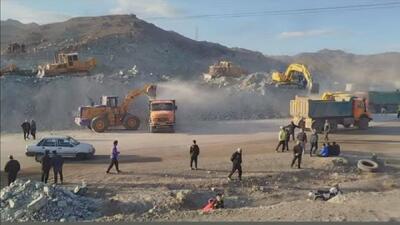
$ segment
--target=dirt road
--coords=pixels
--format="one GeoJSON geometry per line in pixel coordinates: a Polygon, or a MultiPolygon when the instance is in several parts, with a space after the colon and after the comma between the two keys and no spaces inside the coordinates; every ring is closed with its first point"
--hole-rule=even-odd
{"type": "MultiPolygon", "coordinates": [[[[144,131],[130,132],[119,130],[97,135],[87,130],[40,132],[38,138],[52,134],[70,135],[81,141],[93,144],[96,149],[96,158],[85,161],[68,160],[64,168],[66,185],[73,185],[85,180],[89,185],[92,196],[110,200],[100,221],[134,220],[138,221],[157,220],[295,220],[332,220],[336,221],[351,220],[359,221],[376,220],[399,220],[400,202],[399,198],[400,140],[400,121],[390,117],[376,117],[370,130],[362,131],[352,129],[339,131],[331,136],[332,140],[341,144],[344,163],[338,164],[334,158],[326,159],[305,155],[303,159],[303,169],[299,170],[289,168],[292,153],[276,153],[274,149],[277,143],[277,132],[279,125],[288,123],[288,120],[231,121],[225,122],[204,122],[182,125],[175,134],[149,134],[144,131]],[[339,182],[349,197],[341,203],[313,202],[305,200],[309,190],[327,187],[339,182]],[[360,173],[356,170],[355,163],[358,158],[369,158],[373,152],[388,162],[385,171],[373,175],[360,173]],[[236,181],[228,182],[226,178],[231,165],[229,160],[231,153],[238,147],[243,148],[243,159],[244,181],[240,183],[236,181]],[[195,209],[201,208],[214,193],[211,188],[225,193],[227,210],[219,210],[209,215],[200,215],[195,209]],[[120,167],[123,174],[106,174],[113,139],[119,139],[121,154],[120,167]],[[200,171],[189,170],[189,147],[193,139],[197,140],[201,150],[199,161],[200,171]],[[187,199],[182,203],[176,203],[172,193],[180,190],[190,190],[187,199]],[[322,212],[326,206],[337,210],[328,214],[322,212]],[[384,201],[388,204],[369,204],[375,201],[384,201]],[[291,213],[291,207],[297,208],[296,213],[291,213]],[[347,209],[354,209],[351,214],[347,209]],[[307,212],[315,209],[314,213],[307,212]]],[[[21,177],[39,178],[39,166],[34,160],[24,155],[25,144],[35,143],[31,141],[24,142],[21,134],[1,134],[1,164],[2,170],[8,154],[12,153],[22,164],[21,177]]]]}

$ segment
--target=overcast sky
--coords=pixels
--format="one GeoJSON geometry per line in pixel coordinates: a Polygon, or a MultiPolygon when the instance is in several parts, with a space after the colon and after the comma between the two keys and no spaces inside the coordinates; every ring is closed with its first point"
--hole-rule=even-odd
{"type": "Polygon", "coordinates": [[[259,51],[265,54],[296,54],[302,52],[311,52],[326,48],[333,49],[338,49],[361,54],[369,54],[390,51],[400,51],[400,4],[392,7],[379,7],[344,9],[339,9],[342,7],[381,3],[400,3],[400,0],[279,0],[155,0],[25,0],[1,0],[1,20],[12,18],[25,23],[34,22],[41,24],[63,21],[69,18],[79,16],[94,16],[112,14],[134,14],[164,29],[175,31],[190,38],[215,42],[232,47],[239,47],[259,51]],[[306,13],[287,13],[286,10],[298,10],[303,8],[306,13]],[[328,8],[329,10],[316,10],[316,8],[328,8]],[[333,7],[340,7],[336,10],[330,10],[333,7]],[[189,16],[199,16],[194,18],[186,18],[189,16]]]}

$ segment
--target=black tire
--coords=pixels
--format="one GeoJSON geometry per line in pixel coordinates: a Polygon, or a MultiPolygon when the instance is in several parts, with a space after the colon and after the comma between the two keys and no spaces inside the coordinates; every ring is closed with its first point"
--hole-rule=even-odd
{"type": "Polygon", "coordinates": [[[362,159],[358,161],[357,166],[360,170],[368,172],[376,172],[378,170],[379,166],[377,163],[371,160],[367,159],[362,159]]]}
{"type": "Polygon", "coordinates": [[[79,160],[84,160],[88,158],[89,158],[88,155],[89,154],[81,153],[77,153],[76,158],[79,160]]]}
{"type": "Polygon", "coordinates": [[[123,121],[123,125],[125,129],[130,130],[136,130],[138,129],[140,125],[140,121],[138,117],[128,114],[127,114],[124,119],[123,121]]]}
{"type": "Polygon", "coordinates": [[[359,121],[358,120],[358,125],[359,129],[360,129],[364,130],[368,128],[369,124],[369,119],[365,117],[361,117],[359,121]]]}
{"type": "Polygon", "coordinates": [[[96,118],[92,119],[91,123],[90,127],[91,126],[93,131],[98,132],[100,133],[105,131],[107,129],[108,125],[108,124],[105,118],[101,117],[94,117],[96,118]]]}
{"type": "Polygon", "coordinates": [[[344,124],[342,125],[346,128],[350,128],[351,124],[344,124]]]}
{"type": "Polygon", "coordinates": [[[316,132],[321,133],[323,132],[323,128],[324,124],[323,121],[319,120],[316,120],[312,122],[312,126],[311,127],[312,129],[318,131],[316,132]]]}

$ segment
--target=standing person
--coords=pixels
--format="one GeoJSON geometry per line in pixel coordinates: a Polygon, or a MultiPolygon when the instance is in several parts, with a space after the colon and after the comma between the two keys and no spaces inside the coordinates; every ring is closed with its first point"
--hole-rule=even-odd
{"type": "Polygon", "coordinates": [[[291,135],[292,137],[293,142],[295,139],[295,129],[300,127],[296,125],[295,125],[293,121],[291,121],[291,123],[287,126],[285,127],[289,129],[289,140],[291,135]]]}
{"type": "Polygon", "coordinates": [[[49,155],[49,151],[47,150],[46,150],[44,155],[41,161],[42,169],[42,174],[41,181],[45,183],[47,183],[49,175],[49,172],[52,166],[52,164],[51,159],[49,155]]]}
{"type": "Polygon", "coordinates": [[[331,130],[330,124],[328,120],[325,120],[324,127],[324,136],[325,142],[328,142],[329,141],[329,137],[328,136],[331,130]]]}
{"type": "Polygon", "coordinates": [[[286,133],[283,127],[284,126],[280,126],[280,130],[278,136],[279,143],[278,144],[276,148],[276,152],[278,152],[279,147],[282,146],[282,151],[283,153],[285,148],[286,142],[286,133]]]}
{"type": "Polygon", "coordinates": [[[197,170],[198,155],[200,154],[200,150],[198,145],[196,144],[196,140],[193,140],[193,144],[190,148],[190,158],[191,156],[190,163],[190,167],[192,171],[194,169],[197,170]],[[192,167],[193,163],[194,161],[195,167],[195,168],[192,167]]]}
{"type": "Polygon", "coordinates": [[[301,164],[302,154],[303,150],[300,142],[298,140],[297,143],[293,148],[293,151],[294,155],[291,165],[291,167],[292,169],[297,159],[298,166],[298,170],[299,169],[301,168],[301,164]]]}
{"type": "Polygon", "coordinates": [[[51,158],[53,170],[54,176],[54,183],[57,184],[58,179],[58,174],[60,177],[61,184],[63,184],[63,175],[62,170],[64,162],[64,159],[60,156],[62,155],[57,154],[57,151],[53,151],[53,157],[51,158]]]}
{"type": "Polygon", "coordinates": [[[23,130],[24,135],[24,139],[25,141],[28,137],[29,140],[30,126],[30,122],[29,124],[28,120],[25,120],[21,125],[21,126],[23,130]]]}
{"type": "Polygon", "coordinates": [[[313,152],[315,155],[317,148],[318,150],[318,138],[319,138],[317,133],[316,130],[313,130],[313,132],[311,136],[310,137],[310,145],[311,143],[310,152],[310,156],[312,156],[313,152]]]}
{"type": "Polygon", "coordinates": [[[304,153],[306,146],[307,140],[307,136],[303,128],[302,131],[297,135],[297,139],[300,143],[300,145],[302,148],[303,153],[304,153]]]}
{"type": "Polygon", "coordinates": [[[9,158],[9,160],[5,166],[4,170],[8,175],[8,185],[9,185],[16,180],[17,176],[17,174],[20,170],[20,164],[16,159],[15,161],[12,155],[10,155],[9,158]]]}
{"type": "Polygon", "coordinates": [[[36,139],[36,122],[33,120],[31,120],[30,127],[30,132],[34,140],[36,139]]]}
{"type": "Polygon", "coordinates": [[[242,173],[242,169],[241,165],[242,161],[242,149],[240,148],[238,148],[236,152],[233,153],[231,157],[232,165],[232,169],[229,175],[228,176],[228,180],[230,181],[232,180],[231,177],[236,170],[238,171],[239,182],[240,180],[241,182],[242,173]]]}
{"type": "Polygon", "coordinates": [[[285,136],[286,134],[285,143],[285,148],[288,152],[289,151],[289,147],[290,135],[289,131],[286,127],[284,130],[285,130],[285,136]]]}
{"type": "Polygon", "coordinates": [[[118,173],[122,172],[119,170],[118,161],[119,155],[120,153],[117,147],[118,146],[118,142],[116,139],[113,143],[113,146],[111,156],[111,161],[109,166],[106,172],[107,173],[109,173],[110,169],[115,165],[117,172],[118,173]]]}

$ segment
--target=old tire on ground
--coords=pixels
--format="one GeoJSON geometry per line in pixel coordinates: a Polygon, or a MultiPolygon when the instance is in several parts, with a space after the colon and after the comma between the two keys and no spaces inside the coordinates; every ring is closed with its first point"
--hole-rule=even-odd
{"type": "Polygon", "coordinates": [[[92,130],[94,130],[96,132],[103,132],[107,129],[108,125],[106,120],[102,117],[95,117],[91,122],[91,126],[92,130]]]}
{"type": "Polygon", "coordinates": [[[368,172],[376,172],[378,169],[379,165],[375,162],[371,160],[367,159],[362,159],[358,161],[357,166],[360,170],[368,172]]]}
{"type": "Polygon", "coordinates": [[[359,129],[360,129],[364,130],[368,128],[369,124],[369,119],[365,117],[363,117],[358,121],[358,125],[359,129]]]}
{"type": "Polygon", "coordinates": [[[137,117],[129,114],[127,115],[126,115],[123,121],[123,125],[125,129],[130,130],[136,130],[138,129],[140,125],[140,121],[138,117],[137,117]]]}

